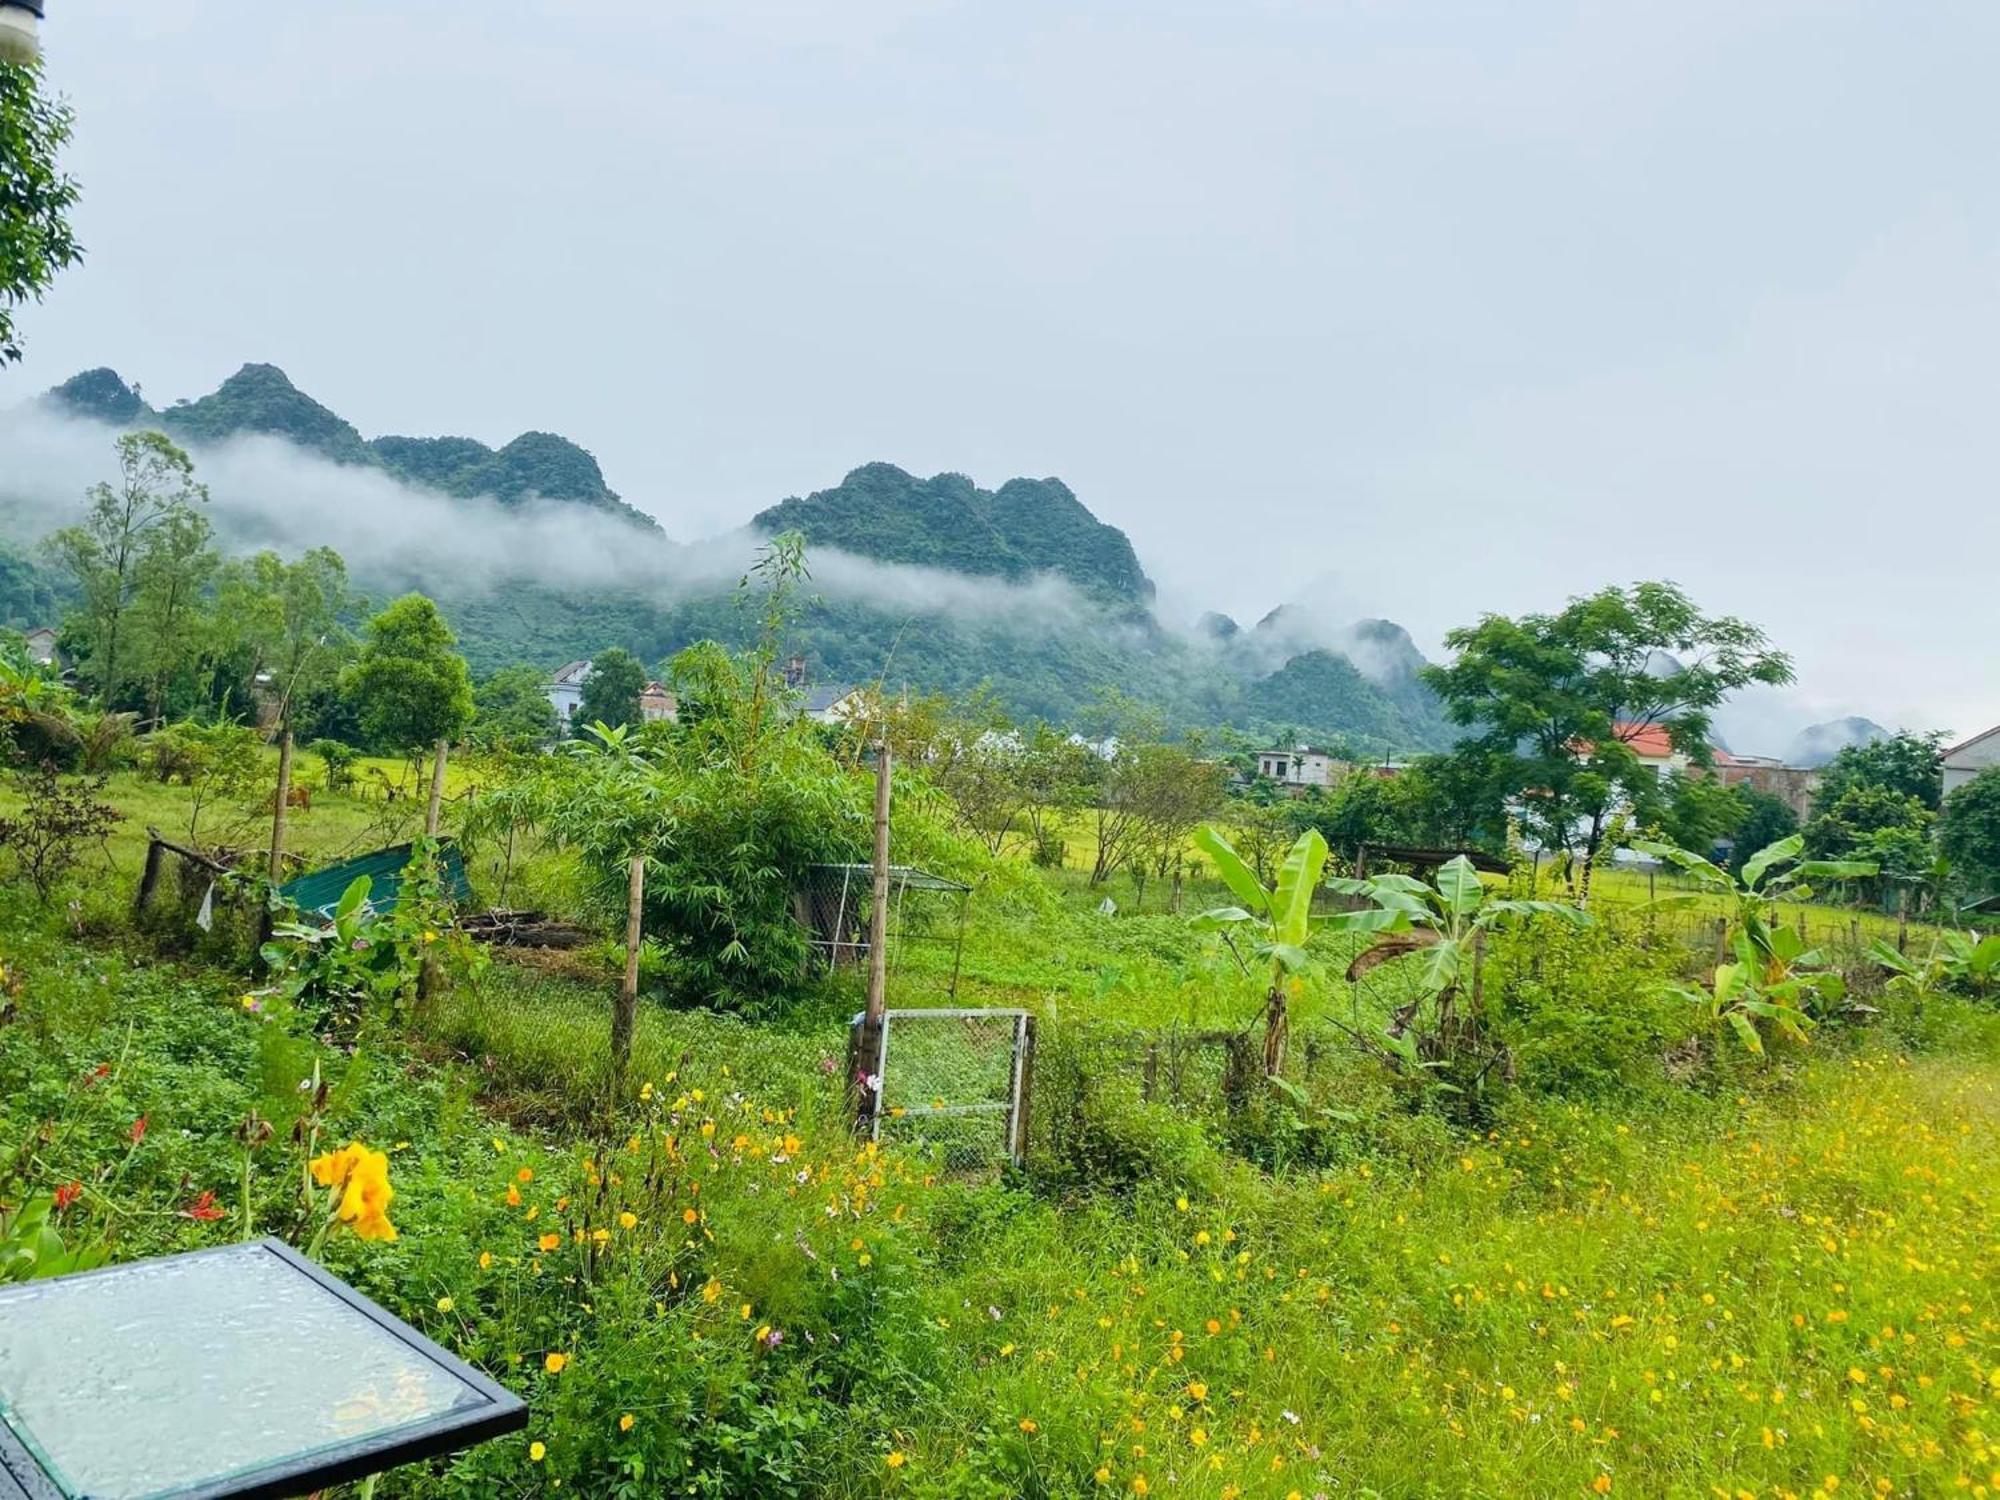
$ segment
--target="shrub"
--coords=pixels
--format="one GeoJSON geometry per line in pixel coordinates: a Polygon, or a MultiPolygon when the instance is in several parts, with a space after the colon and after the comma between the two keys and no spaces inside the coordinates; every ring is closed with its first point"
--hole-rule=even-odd
{"type": "Polygon", "coordinates": [[[1665,991],[1677,974],[1678,955],[1671,946],[1635,926],[1608,922],[1585,928],[1538,922],[1531,927],[1497,936],[1489,953],[1488,994],[1497,1001],[1496,1028],[1513,1061],[1516,1082],[1531,1093],[1610,1097],[1621,1091],[1656,1087],[1665,1080],[1664,1061],[1697,1033],[1694,1008],[1665,991]]]}
{"type": "Polygon", "coordinates": [[[39,899],[45,904],[90,844],[103,841],[117,824],[121,813],[99,799],[107,784],[104,775],[84,780],[65,780],[52,765],[44,764],[33,770],[15,773],[12,780],[24,806],[19,816],[0,819],[0,846],[12,855],[17,872],[32,885],[39,899]]]}

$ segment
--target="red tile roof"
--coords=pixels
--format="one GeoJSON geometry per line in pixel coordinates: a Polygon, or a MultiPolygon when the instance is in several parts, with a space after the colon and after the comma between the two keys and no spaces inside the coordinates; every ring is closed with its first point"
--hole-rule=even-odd
{"type": "Polygon", "coordinates": [[[1675,753],[1667,727],[1660,724],[1619,723],[1614,726],[1614,736],[1630,747],[1635,753],[1643,758],[1665,760],[1675,753]]]}

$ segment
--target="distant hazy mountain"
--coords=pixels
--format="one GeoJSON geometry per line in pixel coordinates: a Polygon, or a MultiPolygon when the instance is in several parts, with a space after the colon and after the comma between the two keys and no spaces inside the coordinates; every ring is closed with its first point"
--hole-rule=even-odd
{"type": "Polygon", "coordinates": [[[1841,749],[1851,745],[1864,745],[1890,737],[1890,732],[1867,718],[1848,717],[1811,726],[1803,730],[1792,740],[1785,757],[1786,763],[1799,767],[1817,768],[1830,762],[1841,749]]]}
{"type": "MultiPolygon", "coordinates": [[[[1419,674],[1426,663],[1406,632],[1388,620],[1327,620],[1309,606],[1282,607],[1248,631],[1221,615],[1206,616],[1190,637],[1165,629],[1152,613],[1154,588],[1124,532],[1098,519],[1059,478],[1014,478],[989,491],[955,472],[921,478],[885,462],[857,467],[836,486],[776,503],[752,518],[755,531],[800,530],[811,547],[978,581],[970,592],[927,576],[876,596],[867,581],[811,605],[793,641],[819,682],[875,680],[958,693],[988,683],[1017,713],[1071,719],[1110,687],[1162,707],[1180,724],[1230,724],[1259,735],[1286,730],[1372,754],[1442,746],[1451,735],[1419,674]],[[1061,610],[994,603],[992,586],[1052,576],[1074,587],[1082,602],[1061,610]]],[[[48,408],[120,429],[157,425],[195,451],[246,435],[279,439],[326,463],[372,469],[454,500],[484,497],[501,505],[429,522],[376,578],[357,565],[357,583],[378,598],[416,584],[441,599],[477,670],[523,660],[548,666],[618,644],[653,664],[697,638],[741,640],[748,624],[715,570],[675,564],[694,555],[664,540],[654,522],[618,498],[589,452],[558,435],[530,431],[497,449],[464,436],[364,436],[352,423],[296,387],[276,365],[248,363],[209,394],[157,408],[111,368],[84,371],[45,395],[48,408]],[[585,571],[586,587],[538,564],[537,545],[548,545],[546,506],[523,512],[522,542],[507,532],[507,511],[533,501],[580,505],[647,528],[659,565],[630,566],[636,554],[619,539],[569,527],[628,566],[585,571]],[[477,539],[480,555],[506,554],[505,584],[457,562],[477,539]]],[[[31,553],[0,547],[0,620],[40,622],[56,612],[61,583],[31,553]]],[[[257,511],[258,534],[235,537],[238,545],[282,544],[294,514],[281,506],[257,511]]]]}
{"type": "Polygon", "coordinates": [[[462,497],[486,495],[511,504],[530,497],[583,504],[618,515],[654,531],[658,523],[624,503],[608,486],[593,456],[564,437],[529,431],[497,450],[465,437],[420,438],[388,436],[366,441],[351,423],[303,392],[274,364],[246,364],[209,394],[156,411],[112,369],[100,368],[79,374],[50,391],[45,399],[60,409],[122,427],[156,425],[192,447],[252,433],[278,437],[337,463],[379,467],[402,479],[462,497]]]}
{"type": "Polygon", "coordinates": [[[926,566],[968,574],[1024,579],[1039,573],[1057,574],[1103,602],[1145,605],[1155,592],[1124,532],[1097,519],[1060,480],[1015,478],[989,493],[962,474],[946,473],[922,480],[891,464],[876,461],[851,471],[838,487],[784,500],[757,515],[752,523],[767,534],[796,529],[812,545],[827,546],[885,562],[926,566]]]}

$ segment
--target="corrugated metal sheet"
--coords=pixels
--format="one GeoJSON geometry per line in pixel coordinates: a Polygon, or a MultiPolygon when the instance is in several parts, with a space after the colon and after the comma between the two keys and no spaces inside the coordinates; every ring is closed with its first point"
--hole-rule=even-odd
{"type": "MultiPolygon", "coordinates": [[[[378,911],[394,910],[405,869],[411,857],[414,845],[406,843],[377,850],[300,876],[279,886],[279,894],[304,911],[329,916],[354,878],[365,874],[371,878],[370,905],[378,911]]],[[[465,905],[472,899],[462,857],[454,841],[448,838],[439,840],[439,856],[448,895],[454,905],[465,905]]]]}

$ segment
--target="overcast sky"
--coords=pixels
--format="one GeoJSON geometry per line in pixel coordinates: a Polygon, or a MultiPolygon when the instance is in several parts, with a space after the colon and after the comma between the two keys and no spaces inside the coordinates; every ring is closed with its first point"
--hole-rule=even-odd
{"type": "Polygon", "coordinates": [[[1480,611],[1543,608],[1606,582],[1673,576],[1710,607],[1753,616],[1800,659],[1798,711],[1972,731],[2000,719],[2000,374],[1999,8],[1991,4],[1499,4],[861,0],[320,0],[50,0],[49,74],[80,115],[72,156],[89,259],[24,319],[28,361],[0,375],[0,402],[109,363],[161,402],[206,391],[245,360],[270,360],[369,434],[562,432],[595,451],[614,487],[683,538],[718,530],[873,458],[978,479],[1056,475],[1131,537],[1172,604],[1255,616],[1298,594],[1406,622],[1425,646],[1480,611]]]}

